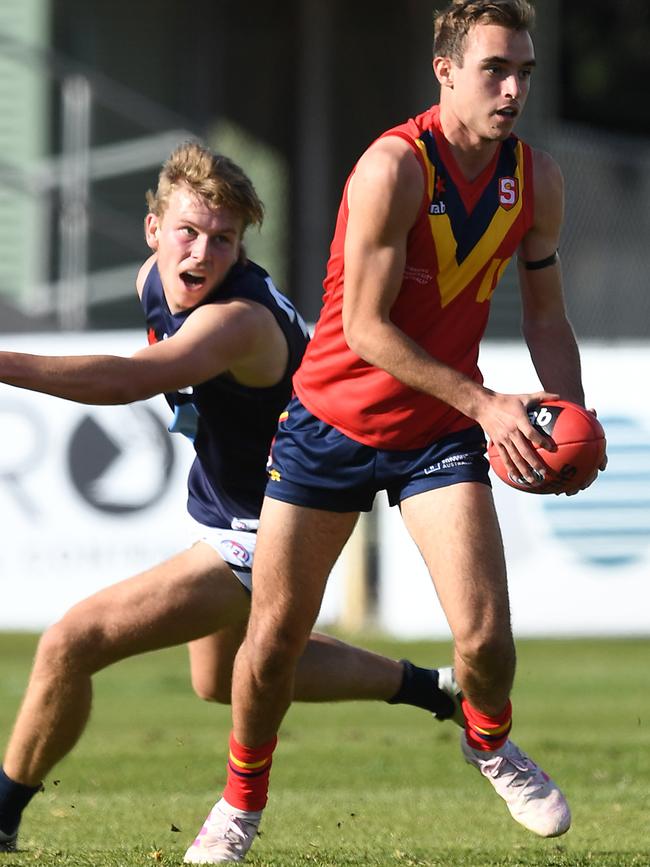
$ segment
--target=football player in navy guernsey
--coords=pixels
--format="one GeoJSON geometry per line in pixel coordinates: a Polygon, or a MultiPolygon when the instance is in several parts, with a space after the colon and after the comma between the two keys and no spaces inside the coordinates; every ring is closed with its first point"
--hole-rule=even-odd
{"type": "MultiPolygon", "coordinates": [[[[175,556],[134,577],[111,586],[80,602],[44,633],[38,647],[29,684],[8,744],[0,776],[0,851],[15,850],[21,813],[54,765],[72,749],[84,730],[91,709],[93,673],[129,656],[187,642],[194,690],[202,699],[229,702],[233,659],[244,633],[248,617],[255,533],[266,482],[266,460],[279,415],[291,396],[291,383],[308,341],[307,328],[290,302],[278,292],[266,271],[246,258],[242,239],[248,226],[262,224],[263,207],[250,180],[231,160],[191,141],[178,147],[162,167],[156,192],[149,192],[144,234],[152,253],[137,275],[137,288],[146,319],[150,344],[130,357],[103,355],[51,357],[10,352],[0,352],[0,382],[83,403],[121,405],[163,393],[175,415],[170,429],[189,435],[197,453],[188,478],[188,510],[195,525],[195,544],[175,556]]],[[[424,669],[355,648],[327,636],[312,635],[296,676],[295,697],[305,701],[368,699],[410,704],[464,724],[452,669],[424,669]]]]}

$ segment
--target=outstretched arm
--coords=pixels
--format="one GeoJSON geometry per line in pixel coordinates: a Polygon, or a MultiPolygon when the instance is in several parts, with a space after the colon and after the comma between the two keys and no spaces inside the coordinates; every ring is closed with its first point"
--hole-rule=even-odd
{"type": "Polygon", "coordinates": [[[269,351],[277,346],[272,335],[274,324],[270,313],[258,304],[236,299],[225,303],[207,305],[194,311],[176,334],[168,339],[144,348],[127,357],[113,355],[47,356],[5,351],[0,353],[0,381],[15,386],[86,404],[125,404],[200,383],[227,370],[241,375],[249,385],[269,385],[281,376],[286,362],[286,353],[269,351]]]}

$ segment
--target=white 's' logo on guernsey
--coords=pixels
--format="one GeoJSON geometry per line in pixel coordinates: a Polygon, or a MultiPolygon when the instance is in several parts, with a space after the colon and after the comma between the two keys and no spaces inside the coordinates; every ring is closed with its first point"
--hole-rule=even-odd
{"type": "Polygon", "coordinates": [[[519,198],[519,185],[517,177],[501,177],[499,180],[499,203],[502,208],[509,210],[515,206],[519,198]]]}

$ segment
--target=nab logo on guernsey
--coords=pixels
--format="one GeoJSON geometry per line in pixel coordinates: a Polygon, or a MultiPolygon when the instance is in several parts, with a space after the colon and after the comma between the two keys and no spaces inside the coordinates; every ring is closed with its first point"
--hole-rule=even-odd
{"type": "Polygon", "coordinates": [[[447,211],[444,201],[431,201],[429,208],[429,215],[444,215],[447,211]]]}
{"type": "Polygon", "coordinates": [[[88,410],[72,433],[68,448],[68,462],[71,481],[81,498],[97,511],[115,514],[127,514],[143,510],[159,500],[168,488],[174,463],[173,447],[164,425],[155,412],[146,406],[135,405],[122,407],[97,407],[88,410]]]}

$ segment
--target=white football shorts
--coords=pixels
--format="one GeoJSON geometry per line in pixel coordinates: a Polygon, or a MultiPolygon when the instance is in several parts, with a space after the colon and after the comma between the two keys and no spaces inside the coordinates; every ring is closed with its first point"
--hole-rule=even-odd
{"type": "Polygon", "coordinates": [[[238,529],[217,528],[205,526],[188,515],[190,539],[189,547],[199,541],[204,542],[214,549],[232,570],[236,577],[249,592],[252,590],[252,569],[255,550],[258,521],[233,519],[233,524],[238,529]]]}

